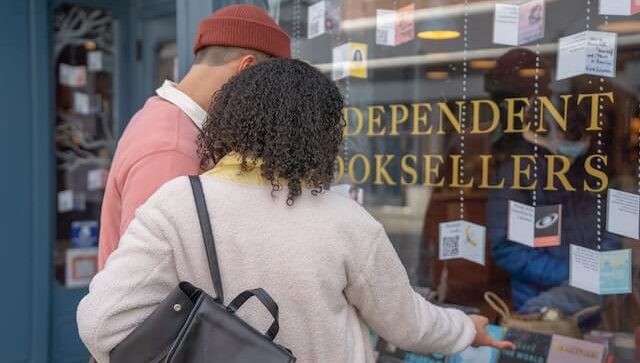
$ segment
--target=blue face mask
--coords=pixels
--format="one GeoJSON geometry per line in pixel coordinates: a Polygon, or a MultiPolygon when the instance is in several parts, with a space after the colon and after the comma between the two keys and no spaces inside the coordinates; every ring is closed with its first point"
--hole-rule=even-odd
{"type": "Polygon", "coordinates": [[[589,148],[589,144],[585,142],[577,141],[579,142],[567,141],[559,141],[556,147],[557,152],[573,159],[575,159],[585,154],[589,148]]]}

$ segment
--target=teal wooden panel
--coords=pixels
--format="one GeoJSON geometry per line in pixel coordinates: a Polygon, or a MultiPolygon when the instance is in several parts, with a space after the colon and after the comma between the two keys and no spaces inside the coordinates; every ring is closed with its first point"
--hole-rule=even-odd
{"type": "Polygon", "coordinates": [[[0,89],[0,107],[3,111],[0,120],[0,164],[3,168],[0,184],[0,234],[2,241],[2,251],[0,255],[0,280],[3,292],[0,301],[2,320],[0,327],[0,362],[46,362],[49,338],[49,293],[51,270],[51,193],[49,188],[51,180],[51,134],[49,104],[47,17],[47,5],[46,1],[5,0],[0,3],[0,20],[5,31],[0,32],[0,67],[3,71],[3,81],[7,86],[0,89]]]}

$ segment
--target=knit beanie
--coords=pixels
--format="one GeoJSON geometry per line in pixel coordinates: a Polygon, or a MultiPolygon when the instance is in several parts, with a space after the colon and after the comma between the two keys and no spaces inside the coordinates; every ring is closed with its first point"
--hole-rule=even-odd
{"type": "Polygon", "coordinates": [[[200,22],[193,49],[194,53],[207,46],[223,46],[243,48],[259,51],[275,57],[286,58],[291,58],[290,39],[286,32],[277,24],[272,19],[265,11],[255,5],[247,4],[225,6],[200,22]]]}

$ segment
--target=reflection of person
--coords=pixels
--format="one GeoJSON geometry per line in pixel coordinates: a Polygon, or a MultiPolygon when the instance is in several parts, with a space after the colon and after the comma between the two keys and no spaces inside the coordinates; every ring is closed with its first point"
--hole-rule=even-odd
{"type": "Polygon", "coordinates": [[[134,215],[134,211],[165,182],[178,176],[199,173],[201,169],[196,150],[195,140],[207,115],[205,110],[209,105],[212,93],[231,77],[253,64],[272,57],[290,57],[290,42],[286,33],[261,9],[253,5],[235,5],[223,8],[201,22],[194,46],[195,60],[187,75],[176,85],[167,81],[157,91],[157,97],[151,97],[132,119],[118,144],[106,188],[101,218],[101,226],[99,246],[99,264],[101,269],[109,255],[117,248],[118,242],[134,215]]]}
{"type": "MultiPolygon", "coordinates": [[[[343,137],[342,98],[338,89],[329,79],[307,63],[295,60],[274,60],[251,67],[224,85],[216,96],[199,140],[202,161],[212,159],[216,166],[201,177],[210,210],[223,283],[228,296],[233,296],[248,288],[259,286],[268,291],[280,305],[280,333],[276,341],[292,349],[300,362],[372,362],[373,356],[367,327],[371,327],[385,339],[402,348],[415,351],[451,353],[463,350],[470,344],[512,347],[510,343],[493,341],[484,329],[488,319],[431,305],[411,288],[406,272],[382,226],[355,202],[336,193],[326,191],[334,178],[335,162],[343,137]]],[[[180,281],[188,281],[214,295],[190,186],[187,177],[180,177],[164,185],[140,208],[121,241],[121,245],[92,283],[90,291],[78,307],[78,324],[82,339],[99,361],[108,361],[108,352],[134,329],[180,281]]],[[[255,327],[267,326],[272,322],[259,310],[247,312],[245,319],[255,327]]]]}
{"type": "MultiPolygon", "coordinates": [[[[548,176],[547,155],[563,155],[571,161],[571,167],[565,176],[571,185],[582,185],[585,180],[594,183],[584,172],[583,163],[589,151],[595,151],[595,141],[586,131],[590,111],[582,107],[570,106],[566,133],[554,127],[554,121],[546,122],[548,133],[536,135],[531,131],[523,134],[500,135],[495,138],[494,149],[498,163],[494,175],[495,181],[505,179],[505,187],[499,190],[491,190],[487,209],[488,223],[487,230],[491,245],[492,257],[497,264],[511,275],[513,306],[522,313],[536,312],[542,307],[557,308],[567,314],[572,314],[581,309],[599,303],[600,299],[596,295],[579,293],[566,285],[569,275],[569,244],[576,244],[595,249],[597,237],[597,207],[596,194],[584,190],[567,191],[556,178],[554,186],[557,190],[551,191],[544,189],[548,176]],[[562,204],[561,245],[556,247],[532,248],[507,239],[508,200],[532,205],[535,191],[537,206],[562,204]],[[531,165],[532,171],[528,177],[523,176],[522,185],[531,185],[537,179],[537,186],[534,191],[513,189],[514,164],[509,155],[516,154],[534,155],[533,143],[538,144],[538,156],[535,162],[538,178],[534,180],[533,161],[531,165]]],[[[496,70],[487,74],[487,84],[492,95],[498,102],[508,97],[534,97],[533,78],[522,77],[521,69],[535,68],[536,58],[535,53],[522,49],[513,49],[498,60],[496,70]]],[[[549,68],[541,63],[539,94],[549,96],[549,68]]],[[[603,237],[603,249],[613,249],[616,240],[606,233],[603,237]]],[[[533,105],[527,112],[529,122],[533,122],[533,105]]]]}

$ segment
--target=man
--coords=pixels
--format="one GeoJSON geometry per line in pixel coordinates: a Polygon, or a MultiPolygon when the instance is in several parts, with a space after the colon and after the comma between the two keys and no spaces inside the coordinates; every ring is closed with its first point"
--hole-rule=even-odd
{"type": "Polygon", "coordinates": [[[287,34],[261,9],[253,5],[244,4],[230,6],[220,9],[200,23],[194,46],[195,60],[191,68],[182,81],[177,85],[167,81],[157,90],[157,96],[151,97],[132,119],[118,144],[107,183],[102,211],[99,250],[99,269],[103,268],[108,257],[117,247],[121,236],[134,216],[135,210],[142,204],[164,183],[178,176],[199,174],[201,170],[197,150],[196,139],[205,120],[214,93],[233,76],[254,64],[272,57],[290,58],[290,40],[287,34]]]}

